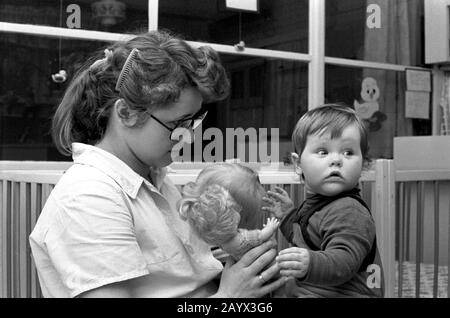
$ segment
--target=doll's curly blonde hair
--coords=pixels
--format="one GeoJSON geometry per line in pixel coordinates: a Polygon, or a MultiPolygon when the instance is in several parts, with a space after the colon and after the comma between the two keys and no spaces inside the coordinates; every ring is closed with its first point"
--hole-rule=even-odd
{"type": "MultiPolygon", "coordinates": [[[[192,195],[181,200],[180,205],[180,213],[183,218],[191,221],[191,223],[204,240],[208,243],[214,245],[220,245],[228,241],[236,235],[242,208],[231,196],[229,192],[222,186],[215,184],[209,186],[198,196],[193,193],[189,193],[192,195]]],[[[187,191],[184,195],[189,195],[187,191]]],[[[188,184],[188,187],[193,186],[188,184]]]]}
{"type": "Polygon", "coordinates": [[[240,164],[221,163],[212,165],[202,170],[195,183],[191,182],[185,185],[182,192],[183,197],[178,204],[180,215],[191,224],[191,225],[206,242],[212,245],[221,245],[235,236],[242,220],[250,228],[261,227],[254,220],[262,219],[259,214],[261,209],[262,200],[261,199],[265,192],[259,181],[258,175],[251,169],[240,164]]]}

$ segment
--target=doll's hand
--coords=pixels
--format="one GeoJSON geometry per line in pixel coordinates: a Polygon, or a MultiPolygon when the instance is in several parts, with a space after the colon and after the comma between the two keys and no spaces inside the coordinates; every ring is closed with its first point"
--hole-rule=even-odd
{"type": "Polygon", "coordinates": [[[279,187],[274,188],[275,191],[267,191],[267,197],[263,197],[263,200],[269,205],[262,208],[265,211],[269,212],[270,215],[280,219],[284,217],[294,206],[293,201],[289,197],[288,193],[283,189],[279,187]]]}
{"type": "Polygon", "coordinates": [[[309,268],[310,260],[310,255],[308,250],[304,248],[295,247],[291,247],[280,251],[277,257],[276,256],[276,261],[280,268],[280,276],[292,276],[298,278],[303,278],[307,273],[309,268]]]}
{"type": "Polygon", "coordinates": [[[267,218],[267,222],[268,223],[264,224],[264,229],[268,229],[266,230],[269,231],[273,234],[276,230],[278,227],[280,223],[279,220],[274,217],[269,217],[271,218],[267,218]]]}
{"type": "Polygon", "coordinates": [[[263,225],[265,226],[263,228],[260,232],[260,234],[259,238],[261,242],[263,242],[269,239],[276,231],[277,230],[280,223],[276,218],[272,217],[267,219],[267,223],[263,225]]]}

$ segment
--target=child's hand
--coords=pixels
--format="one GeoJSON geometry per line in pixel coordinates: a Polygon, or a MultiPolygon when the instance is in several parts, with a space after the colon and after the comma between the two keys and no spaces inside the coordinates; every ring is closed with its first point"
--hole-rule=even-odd
{"type": "Polygon", "coordinates": [[[277,257],[276,256],[276,261],[280,268],[280,276],[292,276],[298,278],[303,278],[307,273],[309,268],[310,260],[310,255],[308,250],[304,248],[295,247],[291,247],[280,251],[277,257]]]}
{"type": "Polygon", "coordinates": [[[268,211],[270,215],[280,219],[286,215],[294,206],[293,201],[289,197],[288,193],[283,189],[279,187],[274,187],[275,192],[268,190],[267,193],[268,197],[263,197],[263,200],[269,205],[262,208],[264,211],[268,211]]]}

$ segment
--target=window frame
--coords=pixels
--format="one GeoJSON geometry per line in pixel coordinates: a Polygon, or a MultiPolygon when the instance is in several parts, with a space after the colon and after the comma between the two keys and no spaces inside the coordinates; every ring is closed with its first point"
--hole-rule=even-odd
{"type": "MultiPolygon", "coordinates": [[[[325,56],[325,0],[309,0],[309,23],[308,27],[309,43],[308,53],[303,53],[253,48],[246,48],[238,52],[234,46],[215,43],[207,43],[188,41],[191,45],[196,46],[208,45],[220,53],[248,56],[289,60],[308,63],[308,110],[324,103],[325,81],[325,68],[327,64],[359,68],[368,68],[403,72],[407,69],[432,70],[433,81],[432,104],[432,135],[438,135],[440,122],[439,111],[440,94],[444,79],[444,72],[437,66],[425,68],[408,65],[382,63],[325,56]]],[[[134,35],[115,33],[78,29],[73,29],[27,24],[0,22],[0,32],[16,33],[84,40],[103,41],[109,41],[126,40],[134,35]]],[[[159,0],[148,0],[148,30],[158,30],[159,0]]]]}

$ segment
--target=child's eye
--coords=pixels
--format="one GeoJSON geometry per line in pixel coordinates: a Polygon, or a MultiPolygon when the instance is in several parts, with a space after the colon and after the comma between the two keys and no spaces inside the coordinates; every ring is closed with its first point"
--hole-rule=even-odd
{"type": "Polygon", "coordinates": [[[326,155],[327,153],[327,151],[323,149],[321,149],[317,151],[317,154],[320,155],[326,155]]]}
{"type": "Polygon", "coordinates": [[[351,156],[355,153],[353,151],[349,150],[348,150],[344,152],[344,155],[347,156],[351,156]]]}

